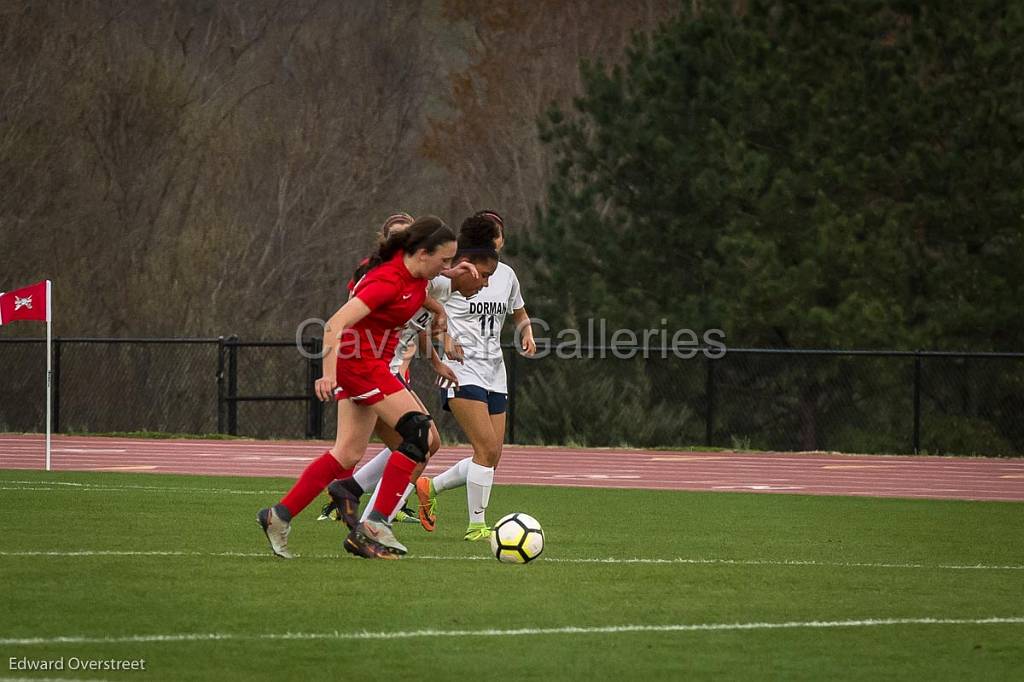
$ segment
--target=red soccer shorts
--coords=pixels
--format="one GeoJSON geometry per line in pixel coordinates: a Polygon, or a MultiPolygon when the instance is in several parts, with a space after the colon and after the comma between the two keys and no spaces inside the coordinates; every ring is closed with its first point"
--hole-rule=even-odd
{"type": "Polygon", "coordinates": [[[371,361],[348,362],[339,359],[337,366],[335,397],[338,401],[349,399],[356,403],[367,406],[375,404],[389,395],[406,389],[405,385],[390,371],[388,363],[383,361],[371,361]]]}

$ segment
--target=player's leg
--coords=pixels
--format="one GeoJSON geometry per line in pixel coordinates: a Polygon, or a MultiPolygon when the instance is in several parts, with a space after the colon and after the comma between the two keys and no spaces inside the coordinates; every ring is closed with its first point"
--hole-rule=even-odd
{"type": "Polygon", "coordinates": [[[495,461],[495,467],[497,467],[503,453],[503,448],[506,431],[507,413],[502,412],[498,414],[491,414],[490,418],[495,435],[498,443],[497,454],[495,461]]]}
{"type": "Polygon", "coordinates": [[[500,460],[503,450],[504,440],[506,432],[507,412],[507,394],[490,392],[488,395],[488,411],[497,443],[497,455],[494,461],[494,467],[496,468],[500,460]]]}
{"type": "MultiPolygon", "coordinates": [[[[318,521],[329,520],[344,520],[344,516],[339,508],[333,501],[329,500],[328,503],[323,506],[317,519],[318,521]]],[[[341,410],[336,410],[336,437],[335,446],[337,446],[338,440],[338,436],[342,433],[341,414],[341,410]]],[[[333,448],[330,450],[333,452],[333,448]]]]}
{"type": "MultiPolygon", "coordinates": [[[[414,523],[418,522],[429,532],[433,532],[435,525],[435,516],[427,509],[413,510],[406,506],[406,502],[415,489],[414,481],[419,477],[426,465],[426,461],[417,465],[398,505],[388,522],[398,521],[414,523]]],[[[390,446],[389,452],[395,449],[400,445],[402,438],[395,430],[385,425],[382,421],[378,420],[377,434],[390,446]]],[[[440,435],[435,424],[431,422],[430,427],[428,460],[436,453],[440,446],[440,435]]],[[[376,486],[360,520],[366,520],[376,503],[380,487],[376,486]]],[[[416,400],[419,407],[424,414],[429,413],[416,392],[409,387],[409,391],[416,400]]],[[[363,487],[367,489],[379,481],[380,475],[369,485],[364,483],[363,487]]],[[[363,466],[353,477],[358,478],[360,473],[367,467],[363,466]]]]}
{"type": "MultiPolygon", "coordinates": [[[[474,446],[474,455],[463,459],[432,479],[417,482],[419,491],[421,487],[425,490],[429,487],[429,496],[433,499],[438,493],[464,486],[467,480],[468,467],[477,455],[477,444],[483,440],[486,436],[477,436],[476,441],[459,415],[466,414],[466,410],[460,409],[459,414],[454,413],[452,405],[461,406],[477,401],[486,402],[487,391],[479,386],[468,385],[449,390],[455,395],[449,397],[443,395],[443,409],[453,413],[474,446]]],[[[472,411],[473,405],[466,409],[472,411]]],[[[472,423],[467,427],[473,429],[472,423]]]]}
{"type": "Polygon", "coordinates": [[[449,399],[449,405],[454,415],[473,446],[474,453],[472,459],[466,467],[466,477],[467,503],[469,518],[465,539],[473,541],[489,538],[490,532],[486,525],[485,515],[494,474],[494,465],[497,461],[499,444],[492,425],[485,391],[482,400],[473,397],[449,399]]]}
{"type": "Polygon", "coordinates": [[[500,394],[489,394],[492,396],[501,396],[500,400],[489,399],[489,410],[501,410],[496,413],[492,412],[489,416],[497,444],[497,455],[495,458],[491,476],[491,482],[485,489],[483,495],[483,505],[485,509],[489,504],[490,495],[493,484],[493,476],[503,451],[503,445],[506,429],[506,417],[504,395],[500,394]]]}
{"type": "MultiPolygon", "coordinates": [[[[417,489],[414,481],[419,478],[425,467],[425,463],[417,465],[397,507],[390,517],[389,522],[418,523],[428,532],[433,532],[436,526],[436,510],[428,504],[424,505],[420,499],[418,510],[414,510],[408,504],[408,500],[417,489]]],[[[366,520],[376,503],[380,487],[376,486],[364,510],[360,520],[366,520]]],[[[431,441],[432,450],[434,442],[439,442],[440,438],[434,429],[437,438],[431,441]]]]}
{"type": "Polygon", "coordinates": [[[389,425],[401,436],[402,440],[389,461],[380,484],[382,489],[374,510],[387,515],[400,502],[412,475],[424,465],[431,454],[439,447],[440,437],[424,407],[413,393],[405,391],[388,396],[373,406],[382,420],[389,425]],[[406,474],[404,478],[391,480],[394,472],[400,470],[406,474]]]}
{"type": "Polygon", "coordinates": [[[373,466],[369,469],[371,462],[359,469],[353,477],[353,481],[357,483],[361,494],[365,491],[372,490],[373,492],[367,504],[359,521],[365,520],[376,499],[379,483],[391,454],[401,442],[401,437],[378,417],[374,432],[386,445],[375,457],[372,462],[373,466]]]}
{"type": "MultiPolygon", "coordinates": [[[[436,504],[432,504],[429,498],[425,501],[418,488],[420,478],[426,466],[426,462],[418,464],[413,472],[410,485],[407,489],[406,496],[415,490],[419,499],[419,504],[417,512],[418,519],[422,527],[429,532],[433,532],[436,527],[436,504]]],[[[430,436],[429,449],[427,461],[440,449],[441,438],[435,423],[432,421],[430,425],[430,436]]],[[[424,403],[416,393],[410,390],[423,412],[428,413],[424,403]]]]}
{"type": "Polygon", "coordinates": [[[346,427],[339,430],[335,446],[309,464],[289,491],[278,503],[258,512],[258,520],[266,535],[274,553],[284,558],[293,558],[286,546],[292,518],[297,515],[324,490],[331,481],[349,476],[365,450],[365,444],[376,418],[371,411],[353,406],[350,400],[341,400],[338,405],[339,417],[339,427],[343,421],[346,427]],[[357,448],[352,442],[353,438],[358,439],[360,435],[364,438],[362,446],[357,448]]]}
{"type": "MultiPolygon", "coordinates": [[[[486,405],[487,391],[479,386],[469,385],[450,390],[450,394],[443,397],[443,408],[453,413],[474,446],[474,456],[462,459],[434,478],[419,477],[415,485],[421,508],[426,508],[432,516],[436,517],[437,495],[442,492],[467,485],[470,469],[474,463],[474,458],[486,457],[479,452],[488,448],[484,443],[490,439],[482,420],[487,410],[481,411],[480,406],[486,405]]],[[[479,522],[476,528],[484,525],[479,522]]],[[[482,477],[474,475],[475,480],[482,477]]]]}
{"type": "MultiPolygon", "coordinates": [[[[363,523],[358,523],[346,538],[343,545],[346,551],[367,558],[388,558],[393,559],[406,551],[405,547],[398,542],[389,531],[385,534],[378,532],[367,533],[363,523]]],[[[359,405],[352,408],[360,411],[360,420],[365,419],[365,428],[363,421],[358,422],[361,427],[359,431],[346,438],[346,453],[354,454],[356,448],[361,446],[364,450],[377,422],[377,416],[375,412],[370,406],[359,405]]]]}
{"type": "Polygon", "coordinates": [[[348,477],[334,481],[327,488],[330,500],[321,513],[321,518],[328,518],[334,509],[350,530],[355,528],[359,521],[358,510],[361,497],[365,491],[375,487],[380,478],[393,447],[397,447],[401,438],[378,419],[373,431],[384,441],[385,446],[369,461],[348,477]]]}
{"type": "MultiPolygon", "coordinates": [[[[375,432],[388,446],[381,450],[372,462],[361,468],[353,475],[353,480],[358,482],[360,493],[365,490],[373,490],[371,496],[363,511],[359,521],[365,521],[376,502],[380,489],[379,482],[382,477],[385,466],[392,452],[401,444],[402,438],[395,430],[387,426],[382,420],[378,419],[377,426],[375,432]],[[371,463],[373,467],[369,468],[371,463]]],[[[403,521],[416,522],[415,513],[410,510],[406,511],[404,498],[388,522],[390,523],[397,519],[403,521]]]]}
{"type": "Polygon", "coordinates": [[[389,458],[379,485],[379,492],[373,508],[365,521],[360,523],[346,540],[346,550],[368,558],[389,558],[369,554],[366,550],[378,546],[384,547],[394,555],[406,554],[407,550],[394,536],[387,520],[397,507],[409,483],[411,475],[419,463],[425,462],[430,448],[431,432],[429,415],[421,411],[419,404],[409,391],[403,390],[376,396],[371,408],[383,422],[396,430],[403,440],[389,458]]]}

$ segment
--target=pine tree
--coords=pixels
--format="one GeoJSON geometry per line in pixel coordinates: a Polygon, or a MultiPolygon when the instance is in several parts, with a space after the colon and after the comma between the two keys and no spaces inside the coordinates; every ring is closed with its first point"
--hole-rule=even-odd
{"type": "Polygon", "coordinates": [[[571,320],[599,315],[626,326],[647,327],[668,315],[673,324],[725,328],[732,344],[791,347],[1020,348],[1024,339],[1024,319],[1018,313],[1024,281],[1015,259],[1024,251],[1024,40],[1024,10],[1017,3],[985,2],[968,4],[829,0],[812,2],[751,2],[742,16],[716,4],[680,16],[649,37],[636,36],[622,69],[583,64],[584,93],[571,112],[552,109],[543,123],[543,138],[555,148],[559,161],[529,254],[540,267],[545,313],[571,320]]]}
{"type": "MultiPolygon", "coordinates": [[[[606,318],[612,327],[650,328],[667,318],[669,327],[723,328],[729,346],[1013,350],[1024,348],[1024,270],[1018,264],[1024,240],[1024,5],[990,0],[964,4],[828,0],[777,2],[752,0],[748,3],[697,3],[650,35],[636,35],[622,66],[581,65],[584,93],[569,111],[552,107],[541,123],[542,139],[554,149],[558,164],[532,240],[523,251],[537,272],[530,305],[553,325],[584,325],[587,318],[606,318]]],[[[720,422],[748,424],[773,447],[825,447],[838,436],[885,449],[876,437],[910,411],[892,391],[905,378],[886,374],[847,377],[839,364],[762,368],[756,382],[780,398],[759,399],[749,376],[723,366],[721,382],[751,389],[751,402],[724,406],[720,422]],[[843,417],[859,410],[877,420],[853,434],[843,417]]],[[[1018,388],[1011,377],[988,386],[993,400],[1000,401],[1018,388]]],[[[650,403],[670,392],[653,370],[650,403]]],[[[961,426],[988,434],[993,427],[980,423],[961,426]]],[[[1007,417],[996,430],[1009,435],[1013,419],[1007,417]]],[[[968,393],[965,386],[942,387],[954,396],[968,393]]]]}

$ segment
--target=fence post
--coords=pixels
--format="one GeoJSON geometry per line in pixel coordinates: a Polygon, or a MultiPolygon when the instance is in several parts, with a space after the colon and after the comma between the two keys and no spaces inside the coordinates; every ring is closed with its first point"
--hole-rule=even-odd
{"type": "Polygon", "coordinates": [[[238,403],[235,399],[238,394],[238,374],[237,359],[239,338],[234,335],[228,338],[228,361],[227,365],[228,381],[227,410],[227,427],[229,435],[238,435],[238,403]]]}
{"type": "Polygon", "coordinates": [[[217,393],[217,432],[223,435],[226,431],[226,423],[225,379],[224,336],[219,336],[217,342],[217,367],[216,371],[217,393]]]}
{"type": "Polygon", "coordinates": [[[323,404],[316,395],[315,388],[316,381],[322,376],[322,366],[320,356],[322,345],[322,339],[313,338],[304,344],[310,354],[307,360],[307,392],[309,396],[307,404],[307,425],[306,434],[307,438],[323,440],[323,404]]]}
{"type": "Polygon", "coordinates": [[[510,351],[508,379],[508,440],[509,444],[516,444],[516,439],[515,426],[516,422],[515,415],[517,376],[517,349],[513,346],[510,351]]]}
{"type": "Polygon", "coordinates": [[[60,388],[61,366],[60,362],[61,358],[61,338],[56,336],[53,340],[52,353],[52,430],[55,433],[60,433],[60,388]]]}
{"type": "Polygon", "coordinates": [[[915,454],[919,454],[920,450],[920,431],[921,409],[920,403],[921,391],[921,377],[922,363],[921,350],[915,351],[914,370],[913,395],[913,450],[915,454]]]}
{"type": "Polygon", "coordinates": [[[705,416],[706,422],[705,445],[709,447],[713,446],[714,428],[715,388],[716,390],[715,373],[715,359],[710,357],[706,357],[707,366],[706,383],[706,411],[705,416]]]}

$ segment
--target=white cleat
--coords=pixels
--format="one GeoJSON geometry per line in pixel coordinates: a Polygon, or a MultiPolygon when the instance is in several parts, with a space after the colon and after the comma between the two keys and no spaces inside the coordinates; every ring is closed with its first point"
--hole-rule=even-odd
{"type": "Polygon", "coordinates": [[[365,537],[381,545],[397,555],[405,555],[408,550],[403,544],[399,542],[395,536],[391,527],[383,523],[367,519],[360,524],[357,528],[365,537]]]}
{"type": "Polygon", "coordinates": [[[290,523],[281,519],[273,507],[261,509],[258,513],[257,519],[265,534],[275,555],[285,559],[293,559],[294,555],[287,549],[287,541],[290,530],[290,523]]]}

